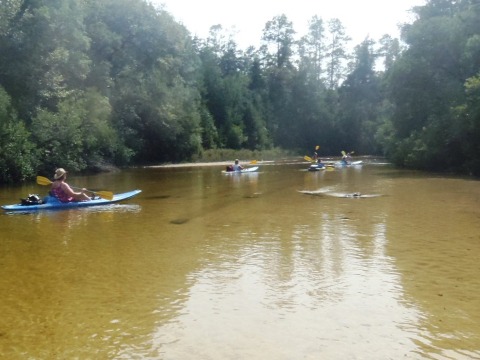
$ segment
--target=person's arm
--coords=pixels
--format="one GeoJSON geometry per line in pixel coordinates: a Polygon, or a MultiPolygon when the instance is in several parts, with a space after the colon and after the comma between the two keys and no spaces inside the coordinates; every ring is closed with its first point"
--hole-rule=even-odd
{"type": "Polygon", "coordinates": [[[73,191],[73,189],[66,183],[61,183],[62,189],[65,193],[66,194],[71,197],[81,196],[83,193],[83,188],[82,191],[78,192],[73,191]]]}

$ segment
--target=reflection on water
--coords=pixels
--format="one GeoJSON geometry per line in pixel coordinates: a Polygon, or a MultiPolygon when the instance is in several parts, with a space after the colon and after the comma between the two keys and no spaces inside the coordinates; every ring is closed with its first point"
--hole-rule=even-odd
{"type": "Polygon", "coordinates": [[[111,206],[0,217],[0,261],[2,297],[0,301],[0,353],[10,359],[91,358],[128,359],[480,359],[480,281],[478,261],[480,246],[480,190],[476,181],[427,176],[420,173],[393,170],[386,166],[375,165],[306,173],[304,164],[263,165],[258,173],[229,176],[220,173],[223,167],[130,169],[122,173],[94,176],[89,187],[125,190],[140,188],[144,193],[126,203],[111,206]],[[356,198],[337,195],[357,193],[383,196],[356,198]]]}

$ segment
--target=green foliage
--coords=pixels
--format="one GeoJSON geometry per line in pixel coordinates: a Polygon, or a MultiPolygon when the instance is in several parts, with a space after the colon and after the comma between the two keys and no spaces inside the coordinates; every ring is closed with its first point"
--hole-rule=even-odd
{"type": "Polygon", "coordinates": [[[200,119],[202,146],[203,149],[216,149],[218,142],[218,133],[212,116],[205,105],[200,107],[200,119]]]}
{"type": "Polygon", "coordinates": [[[375,139],[375,133],[380,121],[380,110],[382,102],[382,91],[380,81],[374,72],[374,68],[376,57],[373,49],[374,41],[367,39],[356,48],[356,55],[354,68],[340,88],[339,91],[341,107],[339,111],[339,116],[337,124],[338,128],[337,131],[342,135],[342,148],[350,148],[362,153],[372,154],[377,150],[375,139]]]}
{"type": "Polygon", "coordinates": [[[59,0],[51,1],[42,0],[24,2],[23,6],[17,9],[15,20],[9,23],[8,32],[1,36],[0,41],[2,48],[0,59],[0,65],[2,80],[5,88],[12,98],[13,103],[21,117],[29,121],[39,107],[43,107],[55,112],[57,102],[67,97],[72,90],[79,87],[89,71],[90,61],[86,53],[89,46],[89,40],[83,30],[83,6],[81,0],[59,0]]]}
{"type": "Polygon", "coordinates": [[[479,141],[479,129],[474,124],[479,113],[475,111],[475,91],[475,76],[478,72],[478,56],[480,52],[480,44],[479,37],[480,9],[469,1],[431,0],[425,6],[414,8],[419,17],[413,24],[405,27],[403,32],[408,48],[392,66],[387,83],[390,99],[394,106],[392,121],[393,128],[388,139],[383,139],[391,157],[397,164],[419,168],[434,170],[454,170],[478,174],[477,148],[475,144],[479,141]],[[467,91],[463,91],[465,83],[467,91]]]}
{"type": "Polygon", "coordinates": [[[458,164],[464,172],[472,174],[476,176],[480,176],[480,160],[478,156],[480,152],[480,73],[466,80],[465,87],[466,99],[464,104],[457,107],[454,112],[454,116],[456,127],[451,131],[452,135],[450,139],[449,146],[451,149],[455,149],[457,153],[462,154],[457,158],[461,160],[458,164]]]}
{"type": "Polygon", "coordinates": [[[32,131],[34,140],[42,150],[42,157],[44,160],[42,171],[49,172],[58,167],[63,167],[73,171],[77,171],[85,169],[87,165],[87,161],[84,156],[84,152],[86,145],[83,138],[84,132],[83,124],[86,119],[86,111],[73,97],[60,103],[58,107],[58,112],[54,113],[45,109],[40,110],[37,115],[32,121],[32,131]]]}
{"type": "Polygon", "coordinates": [[[34,144],[30,140],[30,135],[23,122],[18,120],[15,112],[11,106],[10,98],[4,89],[0,85],[0,178],[0,182],[5,183],[25,180],[33,175],[38,161],[34,144]]]}
{"type": "Polygon", "coordinates": [[[292,63],[293,47],[295,30],[293,28],[293,24],[288,19],[285,14],[275,17],[266,23],[263,33],[262,39],[265,43],[268,54],[267,57],[271,63],[278,68],[284,68],[282,67],[292,68],[292,63]]]}
{"type": "Polygon", "coordinates": [[[402,28],[405,45],[385,34],[378,43],[368,37],[350,54],[347,46],[350,39],[339,19],[325,21],[317,16],[312,16],[306,35],[297,38],[292,24],[285,15],[276,16],[264,26],[261,48],[241,50],[219,25],[213,26],[207,40],[195,39],[165,11],[143,0],[6,0],[0,5],[0,172],[0,182],[26,179],[39,171],[50,172],[59,165],[73,171],[99,169],[108,164],[119,165],[186,161],[226,151],[262,151],[279,148],[300,153],[320,144],[322,155],[336,155],[343,149],[351,149],[359,153],[384,154],[401,166],[436,170],[443,169],[479,174],[480,112],[479,106],[480,6],[469,0],[432,0],[414,9],[418,20],[402,28]]]}
{"type": "Polygon", "coordinates": [[[96,91],[90,90],[84,94],[80,93],[73,95],[59,103],[58,111],[54,113],[44,109],[40,110],[31,125],[33,139],[42,151],[43,164],[39,170],[43,172],[49,172],[58,167],[65,167],[72,171],[79,171],[89,168],[95,168],[118,157],[119,161],[127,161],[131,152],[123,146],[116,132],[110,123],[110,107],[106,99],[101,97],[96,91]]]}

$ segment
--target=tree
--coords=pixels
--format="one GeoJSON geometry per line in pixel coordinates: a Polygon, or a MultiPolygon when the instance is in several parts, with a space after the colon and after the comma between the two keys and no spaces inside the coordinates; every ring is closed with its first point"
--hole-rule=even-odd
{"type": "Polygon", "coordinates": [[[0,85],[0,178],[0,182],[3,183],[22,181],[27,179],[35,174],[35,170],[38,163],[38,159],[35,145],[31,142],[30,134],[23,122],[19,120],[12,106],[10,97],[0,85]]]}
{"type": "Polygon", "coordinates": [[[82,0],[43,0],[33,1],[23,1],[22,7],[15,14],[15,20],[10,22],[9,35],[3,36],[0,40],[3,49],[0,58],[0,80],[11,96],[13,103],[21,118],[29,121],[39,107],[44,107],[54,111],[57,103],[68,96],[73,88],[81,87],[82,83],[89,71],[90,62],[86,53],[89,47],[89,39],[85,35],[83,27],[84,6],[82,0]]]}
{"type": "Polygon", "coordinates": [[[186,29],[175,22],[171,15],[161,10],[157,10],[142,0],[103,0],[101,1],[90,1],[87,19],[87,31],[93,42],[91,58],[95,59],[93,67],[98,70],[89,80],[89,84],[94,84],[101,92],[109,97],[112,106],[113,126],[117,131],[127,148],[133,150],[137,162],[173,161],[190,157],[201,150],[200,127],[200,106],[199,93],[196,87],[198,60],[186,29]]]}
{"type": "Polygon", "coordinates": [[[87,148],[85,136],[89,130],[87,111],[83,100],[77,101],[77,97],[73,95],[66,99],[60,102],[58,106],[58,111],[54,112],[44,109],[39,110],[31,125],[33,139],[42,151],[41,156],[44,160],[42,165],[39,170],[43,172],[51,173],[55,168],[64,167],[76,171],[84,170],[87,166],[89,155],[87,148]]]}
{"type": "Polygon", "coordinates": [[[282,15],[274,17],[273,19],[267,22],[263,31],[262,40],[266,43],[268,53],[267,57],[270,59],[275,59],[273,62],[277,68],[287,67],[288,68],[292,67],[292,63],[291,58],[293,54],[294,36],[295,32],[291,23],[283,13],[282,15]]]}
{"type": "Polygon", "coordinates": [[[478,56],[480,48],[475,35],[479,32],[480,10],[469,1],[431,0],[425,6],[414,8],[419,18],[412,24],[404,27],[402,34],[408,46],[406,50],[395,63],[388,75],[388,90],[395,110],[392,117],[393,135],[390,145],[391,155],[397,164],[434,170],[458,168],[459,162],[463,162],[470,157],[464,153],[459,142],[463,141],[463,136],[458,136],[458,128],[464,128],[462,116],[467,116],[458,108],[465,104],[464,84],[478,72],[478,56]]]}
{"type": "Polygon", "coordinates": [[[389,35],[384,35],[379,41],[380,45],[381,45],[378,51],[378,55],[384,58],[383,64],[385,72],[388,71],[393,65],[398,58],[401,50],[399,40],[393,38],[389,35]]]}
{"type": "Polygon", "coordinates": [[[322,19],[315,16],[309,21],[309,33],[303,37],[300,42],[300,48],[299,52],[300,58],[300,71],[305,70],[308,75],[307,77],[318,82],[321,80],[324,71],[323,64],[326,54],[326,47],[325,43],[326,39],[325,31],[322,19]]]}
{"type": "Polygon", "coordinates": [[[345,29],[339,19],[333,19],[328,22],[328,27],[330,36],[330,40],[327,44],[326,62],[327,82],[327,87],[330,89],[336,89],[343,78],[344,78],[346,69],[344,63],[349,57],[346,50],[346,45],[351,39],[345,34],[345,29]]]}
{"type": "Polygon", "coordinates": [[[380,105],[383,97],[381,91],[380,80],[376,75],[375,71],[376,55],[374,49],[375,42],[367,38],[360,45],[355,48],[355,63],[353,71],[349,74],[339,89],[339,114],[337,125],[337,133],[341,135],[344,148],[356,149],[356,152],[372,154],[378,153],[378,148],[374,141],[379,122],[380,105]]]}

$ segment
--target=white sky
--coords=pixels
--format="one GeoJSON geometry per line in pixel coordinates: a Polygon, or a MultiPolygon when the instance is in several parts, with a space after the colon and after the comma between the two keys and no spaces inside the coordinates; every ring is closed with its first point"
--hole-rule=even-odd
{"type": "Polygon", "coordinates": [[[424,5],[426,0],[238,0],[234,1],[228,0],[149,0],[155,5],[165,5],[165,9],[179,22],[183,24],[192,34],[206,39],[211,26],[219,24],[227,31],[233,31],[237,34],[234,39],[241,48],[245,48],[251,45],[258,47],[266,23],[278,15],[285,14],[292,23],[297,37],[306,35],[308,26],[308,21],[315,15],[323,19],[326,27],[327,21],[333,18],[338,18],[345,28],[346,34],[352,38],[352,46],[358,45],[368,36],[374,40],[378,40],[385,34],[389,34],[394,37],[399,37],[398,24],[413,21],[413,17],[409,11],[413,6],[424,5]]]}

